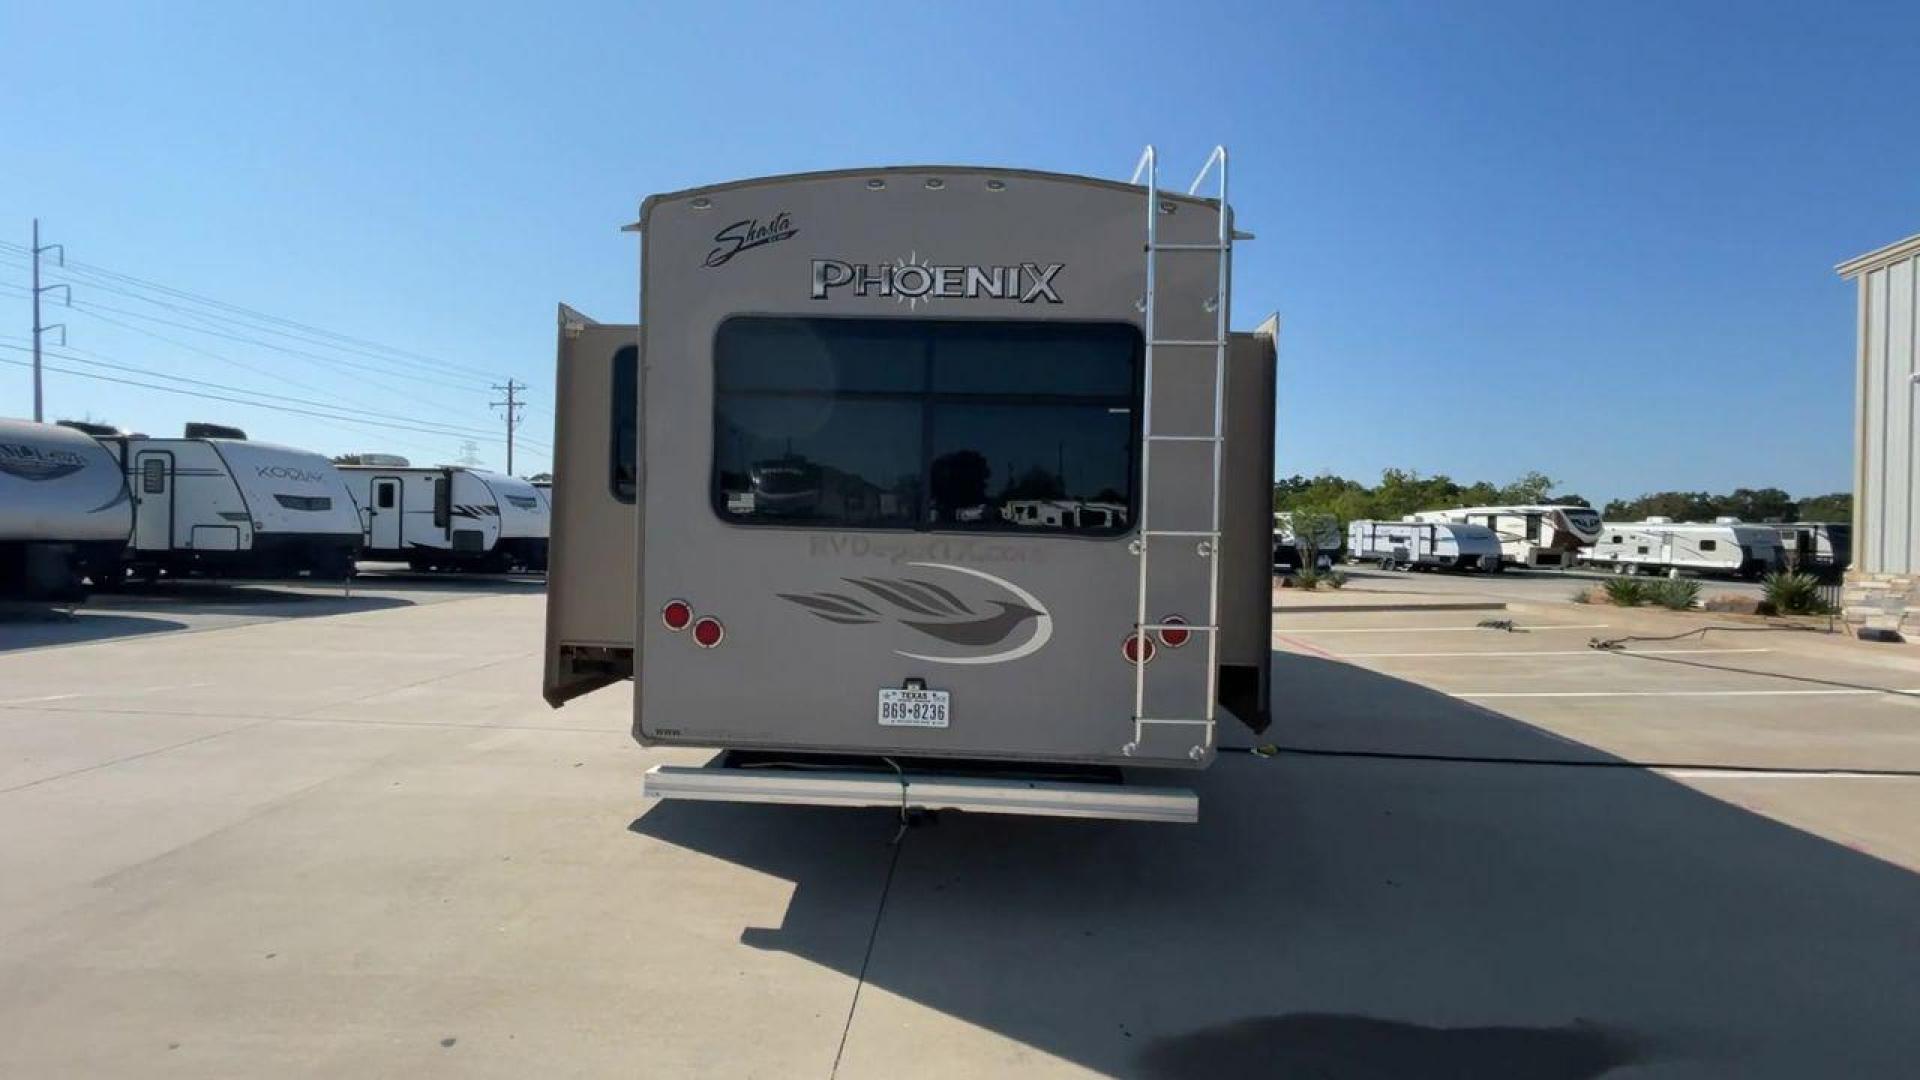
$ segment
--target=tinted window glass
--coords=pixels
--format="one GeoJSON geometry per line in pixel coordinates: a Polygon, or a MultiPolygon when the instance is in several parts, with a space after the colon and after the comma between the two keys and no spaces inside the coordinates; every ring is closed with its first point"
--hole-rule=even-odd
{"type": "Polygon", "coordinates": [[[967,404],[942,402],[933,406],[931,427],[930,520],[939,527],[1006,527],[1105,531],[1123,528],[1129,519],[1132,416],[1131,408],[1025,404],[967,404]]]}
{"type": "Polygon", "coordinates": [[[610,434],[610,485],[616,499],[631,503],[635,497],[637,478],[637,346],[628,346],[619,350],[613,358],[610,401],[611,415],[610,434]]]}
{"type": "Polygon", "coordinates": [[[1129,356],[1137,336],[1132,328],[1124,325],[1024,325],[1011,334],[1005,324],[951,324],[935,341],[933,351],[933,390],[939,393],[1084,395],[1128,398],[1135,380],[1131,364],[1115,360],[1129,356]]]}
{"type": "Polygon", "coordinates": [[[727,399],[718,422],[716,454],[723,514],[781,524],[830,523],[879,527],[912,527],[919,502],[922,406],[914,400],[834,400],[826,397],[774,395],[727,399]]]}
{"type": "Polygon", "coordinates": [[[724,390],[779,390],[816,393],[841,393],[918,391],[924,388],[924,356],[929,342],[914,323],[879,320],[779,319],[734,319],[722,327],[716,341],[718,389],[724,390]]]}
{"type": "Polygon", "coordinates": [[[1717,550],[1717,541],[1711,540],[1701,540],[1699,547],[1702,552],[1717,550]]]}
{"type": "Polygon", "coordinates": [[[145,460],[142,464],[142,489],[144,494],[157,494],[165,492],[165,461],[157,456],[145,460]]]}
{"type": "Polygon", "coordinates": [[[379,486],[376,499],[377,509],[392,509],[395,501],[394,485],[388,483],[384,483],[379,486]]]}
{"type": "Polygon", "coordinates": [[[723,323],[716,338],[715,508],[723,517],[741,522],[859,527],[1111,533],[1124,532],[1133,518],[1139,333],[1126,325],[742,317],[723,323]]]}

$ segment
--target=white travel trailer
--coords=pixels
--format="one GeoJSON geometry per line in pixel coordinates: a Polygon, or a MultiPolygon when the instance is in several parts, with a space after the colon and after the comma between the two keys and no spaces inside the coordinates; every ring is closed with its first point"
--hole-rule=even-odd
{"type": "MultiPolygon", "coordinates": [[[[639,324],[604,326],[562,306],[557,379],[556,494],[544,693],[552,705],[629,678],[638,742],[724,750],[708,768],[656,766],[645,791],[659,797],[1192,821],[1198,806],[1191,789],[1140,785],[1122,768],[1203,769],[1223,745],[1250,746],[1269,718],[1271,456],[1276,319],[1251,333],[1229,333],[1227,271],[1235,231],[1224,197],[1178,195],[1137,184],[1007,169],[940,166],[857,170],[756,179],[647,198],[635,229],[645,235],[639,324]]],[[[1222,151],[1207,175],[1225,176],[1222,151]]]]}
{"type": "MultiPolygon", "coordinates": [[[[1275,568],[1286,570],[1298,568],[1306,564],[1305,549],[1295,527],[1295,514],[1283,511],[1272,514],[1272,563],[1275,568]]],[[[1310,540],[1317,568],[1329,567],[1339,557],[1342,545],[1342,536],[1337,520],[1330,515],[1319,515],[1310,540]]]]}
{"type": "Polygon", "coordinates": [[[546,567],[550,515],[548,503],[531,483],[510,476],[472,468],[361,464],[340,467],[364,515],[365,533],[363,560],[405,562],[417,570],[543,571],[546,567]]]}
{"type": "Polygon", "coordinates": [[[1576,564],[1578,553],[1598,540],[1602,525],[1600,515],[1589,507],[1570,505],[1528,505],[1524,506],[1483,506],[1421,512],[1411,516],[1417,520],[1481,525],[1493,531],[1499,537],[1505,565],[1526,568],[1546,567],[1567,568],[1576,564]]]}
{"type": "Polygon", "coordinates": [[[1384,569],[1444,569],[1496,573],[1502,567],[1502,550],[1498,537],[1485,526],[1462,523],[1407,520],[1396,522],[1363,520],[1350,523],[1347,541],[1349,562],[1374,561],[1384,569]]]}
{"type": "Polygon", "coordinates": [[[106,583],[117,581],[133,520],[132,506],[118,463],[104,447],[87,435],[65,427],[0,418],[0,600],[73,601],[85,598],[87,582],[106,583]]]}
{"type": "Polygon", "coordinates": [[[337,581],[351,575],[353,557],[360,544],[359,515],[339,471],[323,455],[249,440],[236,429],[189,423],[186,437],[100,436],[99,441],[121,464],[134,505],[133,537],[125,552],[128,566],[136,576],[203,574],[263,578],[308,576],[337,581]]]}
{"type": "Polygon", "coordinates": [[[1752,579],[1786,564],[1786,552],[1778,526],[1749,525],[1732,518],[1722,518],[1711,524],[1675,523],[1664,517],[1651,517],[1639,523],[1605,522],[1599,541],[1579,555],[1583,563],[1631,574],[1642,572],[1670,573],[1680,571],[1734,575],[1752,579]]]}

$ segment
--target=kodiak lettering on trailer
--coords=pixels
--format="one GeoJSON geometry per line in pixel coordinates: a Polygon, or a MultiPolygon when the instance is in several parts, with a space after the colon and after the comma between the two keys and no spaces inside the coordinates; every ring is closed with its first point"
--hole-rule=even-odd
{"type": "Polygon", "coordinates": [[[790,214],[783,210],[764,223],[757,219],[748,219],[735,222],[719,230],[713,238],[717,246],[711,249],[705,257],[704,265],[709,268],[719,267],[744,251],[792,238],[799,231],[792,224],[790,214]]]}
{"type": "Polygon", "coordinates": [[[324,479],[324,475],[316,471],[302,469],[290,466],[274,465],[257,466],[257,475],[262,478],[268,478],[307,483],[318,483],[324,479]]]}
{"type": "Polygon", "coordinates": [[[57,449],[43,449],[30,444],[18,443],[0,443],[0,471],[30,482],[40,482],[61,478],[85,468],[87,464],[85,457],[72,451],[57,449]]]}
{"type": "Polygon", "coordinates": [[[812,260],[812,300],[830,300],[835,290],[851,289],[852,295],[863,298],[873,296],[910,300],[940,298],[963,299],[1002,299],[1027,304],[1043,301],[1053,304],[1062,303],[1053,283],[1065,264],[1041,265],[1029,262],[1008,266],[928,265],[910,262],[899,263],[857,264],[831,259],[812,260]]]}

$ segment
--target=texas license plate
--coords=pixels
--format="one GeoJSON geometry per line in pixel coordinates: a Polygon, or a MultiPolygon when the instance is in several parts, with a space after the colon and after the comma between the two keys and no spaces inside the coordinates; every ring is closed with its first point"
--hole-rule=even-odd
{"type": "Polygon", "coordinates": [[[946,691],[883,688],[878,691],[878,723],[883,726],[897,726],[945,729],[949,726],[950,693],[946,691]]]}

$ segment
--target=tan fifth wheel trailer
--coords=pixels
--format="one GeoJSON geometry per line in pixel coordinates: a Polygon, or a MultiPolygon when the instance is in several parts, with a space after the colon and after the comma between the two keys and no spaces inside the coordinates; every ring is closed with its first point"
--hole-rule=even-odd
{"type": "Polygon", "coordinates": [[[1217,197],[1161,192],[1150,151],[1137,184],[996,168],[885,168],[765,178],[654,196],[642,204],[643,265],[639,324],[603,324],[561,307],[545,692],[551,704],[630,679],[637,741],[724,750],[708,768],[655,767],[646,790],[657,797],[939,808],[1180,821],[1198,815],[1191,790],[1128,783],[1133,767],[1203,769],[1223,746],[1245,745],[1269,722],[1270,509],[1276,319],[1249,333],[1228,333],[1232,225],[1221,150],[1203,173],[1217,197]]]}

